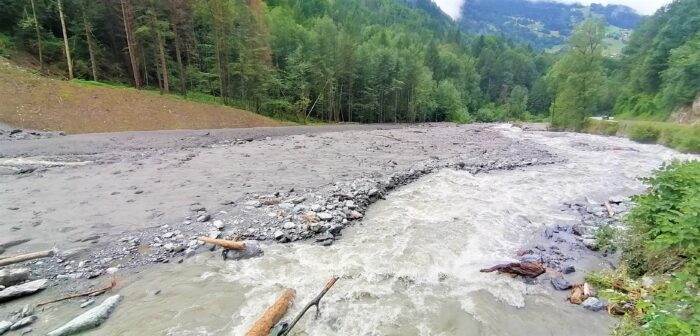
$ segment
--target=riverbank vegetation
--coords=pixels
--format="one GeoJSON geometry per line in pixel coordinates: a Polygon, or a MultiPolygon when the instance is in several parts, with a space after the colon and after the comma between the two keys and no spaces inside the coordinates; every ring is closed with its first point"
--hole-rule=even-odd
{"type": "Polygon", "coordinates": [[[619,335],[689,335],[697,335],[700,327],[700,161],[676,162],[661,167],[652,177],[644,179],[649,188],[647,193],[634,197],[636,205],[625,218],[630,228],[621,234],[617,242],[623,251],[622,266],[615,271],[589,275],[588,280],[604,290],[600,293],[609,299],[609,312],[625,315],[615,332],[619,335]]]}
{"type": "Polygon", "coordinates": [[[685,153],[700,153],[700,125],[689,125],[664,122],[642,121],[613,121],[586,119],[582,131],[587,133],[611,136],[619,136],[626,137],[638,142],[645,143],[655,143],[664,145],[685,153]]]}

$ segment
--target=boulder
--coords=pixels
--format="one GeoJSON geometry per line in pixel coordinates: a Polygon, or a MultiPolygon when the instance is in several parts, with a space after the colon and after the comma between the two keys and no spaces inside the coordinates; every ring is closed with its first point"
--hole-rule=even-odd
{"type": "Polygon", "coordinates": [[[78,316],[64,325],[48,333],[48,336],[62,336],[73,335],[84,331],[95,328],[104,323],[114,310],[122,298],[119,294],[106,299],[99,305],[78,316]]]}
{"type": "Polygon", "coordinates": [[[21,319],[13,324],[10,328],[10,330],[17,330],[23,328],[32,324],[38,319],[37,316],[31,315],[33,316],[28,316],[21,319]]]}
{"type": "Polygon", "coordinates": [[[15,269],[4,269],[0,270],[0,285],[5,286],[11,286],[28,280],[31,271],[27,268],[17,268],[15,269]]]}
{"type": "Polygon", "coordinates": [[[246,245],[246,249],[240,250],[235,250],[223,249],[223,255],[225,260],[231,259],[234,260],[241,260],[256,257],[263,255],[263,251],[261,247],[258,242],[250,240],[243,241],[246,245]]]}
{"type": "Polygon", "coordinates": [[[567,290],[572,288],[572,284],[563,277],[563,276],[559,275],[559,276],[554,277],[551,279],[551,283],[555,289],[560,290],[567,290]]]}
{"type": "Polygon", "coordinates": [[[6,321],[0,321],[0,335],[1,335],[8,331],[13,324],[12,322],[6,321]]]}
{"type": "Polygon", "coordinates": [[[48,281],[47,279],[41,279],[18,285],[8,287],[0,292],[0,303],[4,302],[9,301],[16,298],[33,294],[46,288],[48,281]]]}
{"type": "Polygon", "coordinates": [[[573,273],[576,271],[575,267],[572,265],[567,265],[562,269],[562,273],[564,274],[568,274],[573,273]]]}
{"type": "Polygon", "coordinates": [[[606,306],[602,301],[595,297],[590,297],[585,300],[582,304],[584,308],[593,311],[598,311],[602,310],[606,308],[606,306]]]}

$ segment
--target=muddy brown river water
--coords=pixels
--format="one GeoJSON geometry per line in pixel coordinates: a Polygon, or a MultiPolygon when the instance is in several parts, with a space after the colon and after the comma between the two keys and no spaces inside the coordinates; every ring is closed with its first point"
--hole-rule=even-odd
{"type": "MultiPolygon", "coordinates": [[[[611,195],[630,195],[644,190],[638,177],[647,175],[664,161],[685,156],[657,145],[641,145],[622,139],[577,134],[525,133],[516,128],[501,126],[498,130],[509,137],[546,144],[552,152],[566,159],[566,163],[478,174],[445,169],[400,188],[371,206],[362,222],[343,231],[343,238],[330,247],[302,243],[266,245],[264,257],[237,262],[223,262],[219,253],[204,252],[181,263],[150,268],[138,274],[121,277],[120,293],[126,297],[107,323],[86,335],[242,335],[286,287],[296,288],[298,296],[289,316],[293,315],[318,293],[332,274],[341,278],[323,300],[319,319],[315,321],[311,310],[290,335],[606,335],[616,321],[602,312],[594,313],[564,302],[565,295],[540,284],[526,284],[522,280],[501,275],[480,273],[479,268],[514,260],[516,251],[531,240],[545,226],[573,220],[559,210],[562,203],[583,198],[602,201],[611,195]]],[[[34,328],[38,335],[45,332],[42,328],[71,318],[81,311],[76,304],[47,308],[41,315],[46,322],[34,328]]],[[[580,278],[587,272],[585,266],[575,274],[580,278]]]]}

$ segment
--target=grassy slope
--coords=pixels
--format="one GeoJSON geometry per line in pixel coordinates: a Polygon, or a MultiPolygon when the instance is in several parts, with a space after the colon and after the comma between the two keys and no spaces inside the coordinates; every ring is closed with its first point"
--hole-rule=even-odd
{"type": "Polygon", "coordinates": [[[16,127],[45,130],[60,130],[69,133],[84,133],[147,130],[181,129],[232,128],[282,126],[286,124],[282,122],[247,111],[219,105],[198,103],[173,96],[162,96],[149,91],[140,92],[130,88],[122,88],[56,80],[35,75],[24,69],[15,66],[0,57],[0,123],[6,123],[16,127]]]}

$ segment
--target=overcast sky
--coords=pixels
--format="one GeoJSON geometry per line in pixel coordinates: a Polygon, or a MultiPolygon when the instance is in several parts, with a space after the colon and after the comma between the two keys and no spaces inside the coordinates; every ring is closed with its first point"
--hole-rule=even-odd
{"type": "MultiPolygon", "coordinates": [[[[581,3],[588,4],[592,2],[594,3],[611,4],[621,4],[626,5],[635,9],[640,13],[649,15],[654,13],[659,8],[671,0],[591,0],[552,0],[555,1],[569,3],[581,3]]],[[[458,16],[460,7],[464,0],[434,0],[445,12],[454,18],[458,16]]]]}

